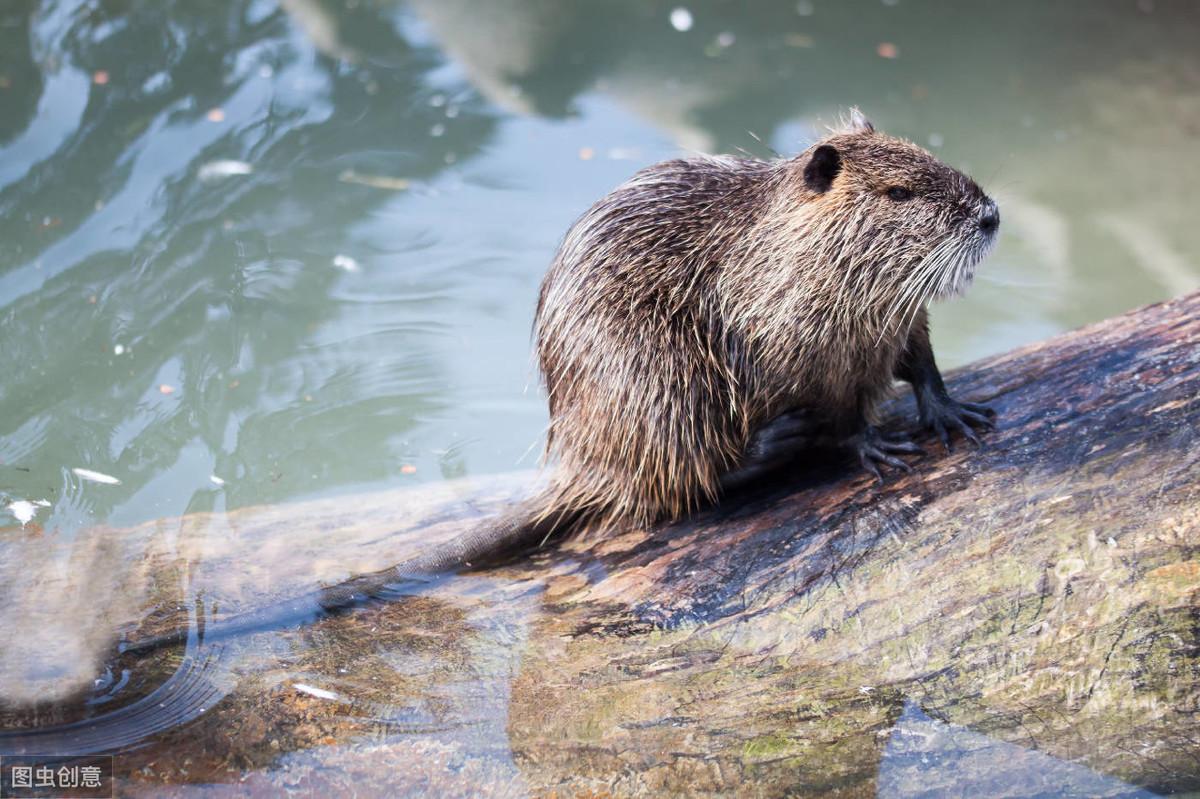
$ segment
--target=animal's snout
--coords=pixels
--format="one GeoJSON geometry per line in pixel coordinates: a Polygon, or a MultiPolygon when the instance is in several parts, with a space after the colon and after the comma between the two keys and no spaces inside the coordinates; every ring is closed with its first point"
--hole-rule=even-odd
{"type": "Polygon", "coordinates": [[[993,235],[998,229],[1000,223],[1000,219],[998,207],[993,200],[987,199],[984,203],[979,218],[978,225],[980,230],[987,235],[993,235]]]}

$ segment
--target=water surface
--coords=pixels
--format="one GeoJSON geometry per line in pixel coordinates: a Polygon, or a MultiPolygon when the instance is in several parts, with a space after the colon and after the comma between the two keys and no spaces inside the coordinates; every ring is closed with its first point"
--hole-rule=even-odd
{"type": "Polygon", "coordinates": [[[0,23],[0,326],[0,470],[5,497],[52,501],[36,520],[59,536],[96,521],[134,522],[158,516],[504,470],[534,463],[545,418],[528,337],[537,285],[565,228],[589,203],[642,165],[686,151],[796,153],[854,103],[888,131],[911,138],[968,170],[1004,201],[1002,244],[967,299],[934,310],[938,354],[949,367],[1188,289],[1200,282],[1190,164],[1200,123],[1194,8],[1184,3],[935,4],[703,3],[689,5],[690,30],[673,28],[670,4],[513,2],[321,3],[72,3],[8,2],[0,23]],[[69,470],[90,468],[121,479],[119,487],[81,483],[69,470]]]}

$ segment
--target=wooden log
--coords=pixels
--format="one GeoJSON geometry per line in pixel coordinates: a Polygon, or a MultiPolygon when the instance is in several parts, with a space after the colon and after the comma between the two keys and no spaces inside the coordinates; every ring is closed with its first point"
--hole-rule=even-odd
{"type": "MultiPolygon", "coordinates": [[[[572,795],[699,794],[863,796],[939,789],[971,795],[1137,795],[1137,785],[1156,791],[1200,790],[1200,708],[1197,607],[1200,584],[1200,298],[1199,294],[1139,311],[962,369],[949,380],[954,396],[993,404],[1000,423],[983,448],[928,455],[881,487],[849,466],[789,475],[677,525],[564,544],[503,569],[451,579],[414,596],[297,628],[124,664],[139,685],[107,712],[77,726],[0,735],[0,753],[70,745],[114,750],[123,792],[166,794],[179,782],[228,783],[231,791],[434,792],[440,795],[572,795]]],[[[446,493],[420,505],[401,492],[183,519],[95,535],[144,553],[144,579],[112,583],[94,606],[139,610],[105,617],[110,629],[137,623],[143,635],[170,628],[202,587],[207,616],[243,610],[361,569],[377,568],[424,538],[448,535],[527,488],[528,476],[494,482],[484,500],[470,505],[446,493]]],[[[5,726],[32,728],[30,711],[8,708],[5,726]]],[[[894,404],[897,425],[912,425],[911,402],[894,404]]]]}

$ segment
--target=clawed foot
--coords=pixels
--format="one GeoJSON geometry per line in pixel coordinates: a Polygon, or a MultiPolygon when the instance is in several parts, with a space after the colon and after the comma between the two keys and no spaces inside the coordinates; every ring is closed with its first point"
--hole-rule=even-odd
{"type": "Polygon", "coordinates": [[[854,439],[854,448],[864,469],[873,474],[877,481],[883,483],[883,478],[878,465],[883,464],[908,472],[912,470],[908,464],[895,455],[900,454],[921,454],[924,450],[905,436],[898,434],[886,436],[873,426],[869,426],[854,439]]]}
{"type": "Polygon", "coordinates": [[[975,431],[995,428],[995,412],[985,405],[957,401],[947,396],[921,408],[921,421],[924,426],[934,431],[948,453],[952,450],[950,433],[956,430],[977,447],[983,445],[975,431]]]}

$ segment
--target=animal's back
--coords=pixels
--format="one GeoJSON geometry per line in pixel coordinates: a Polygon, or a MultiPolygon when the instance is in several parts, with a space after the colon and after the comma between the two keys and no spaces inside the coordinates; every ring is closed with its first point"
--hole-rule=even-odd
{"type": "Polygon", "coordinates": [[[721,474],[740,456],[749,432],[740,408],[740,380],[729,354],[737,346],[722,324],[714,289],[721,265],[737,260],[747,243],[746,233],[765,210],[778,171],[767,162],[729,158],[698,158],[665,162],[643,170],[592,207],[568,233],[542,285],[536,323],[539,360],[547,389],[551,415],[547,452],[559,458],[559,500],[603,521],[621,518],[645,522],[660,516],[678,516],[717,494],[721,474]]]}

